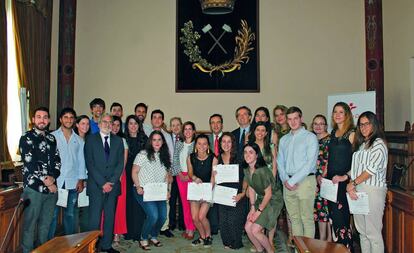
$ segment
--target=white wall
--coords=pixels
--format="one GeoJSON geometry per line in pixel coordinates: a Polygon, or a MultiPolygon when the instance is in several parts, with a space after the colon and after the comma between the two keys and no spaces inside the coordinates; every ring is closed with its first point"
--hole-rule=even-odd
{"type": "Polygon", "coordinates": [[[210,114],[218,112],[224,115],[225,129],[230,130],[235,127],[234,112],[235,108],[243,104],[250,106],[253,110],[262,105],[272,108],[277,104],[296,105],[302,107],[307,123],[317,113],[325,113],[327,94],[361,91],[365,90],[364,2],[344,0],[260,0],[260,68],[261,92],[248,94],[230,93],[217,94],[207,93],[193,93],[189,94],[175,93],[175,28],[176,0],[122,0],[118,1],[104,0],[77,1],[76,51],[75,64],[75,108],[79,114],[89,112],[88,103],[95,97],[102,97],[109,107],[113,101],[121,102],[127,114],[132,112],[136,102],[144,102],[150,105],[150,110],[160,108],[166,113],[166,120],[173,116],[180,116],[185,120],[193,120],[199,129],[208,129],[208,118],[210,114]]]}
{"type": "Polygon", "coordinates": [[[403,130],[404,126],[404,122],[408,120],[414,123],[414,80],[410,80],[410,75],[414,75],[410,71],[410,58],[414,57],[414,35],[413,31],[414,21],[414,1],[410,0],[383,0],[383,33],[384,55],[384,62],[385,122],[387,130],[403,130]]]}

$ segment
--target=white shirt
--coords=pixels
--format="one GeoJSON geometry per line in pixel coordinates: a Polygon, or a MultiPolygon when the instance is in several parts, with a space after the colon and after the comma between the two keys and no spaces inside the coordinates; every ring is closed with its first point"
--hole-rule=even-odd
{"type": "Polygon", "coordinates": [[[147,157],[147,151],[143,150],[139,153],[138,153],[134,161],[134,164],[140,166],[138,174],[139,183],[142,187],[149,183],[157,183],[166,182],[166,178],[167,170],[165,166],[161,164],[158,152],[154,154],[154,161],[150,161],[147,157]]]}
{"type": "Polygon", "coordinates": [[[369,173],[371,177],[362,183],[378,187],[386,187],[386,176],[388,157],[388,150],[384,142],[381,138],[377,138],[373,143],[370,148],[366,148],[366,143],[364,143],[359,147],[358,151],[354,152],[352,159],[351,176],[353,180],[360,175],[365,171],[369,173]]]}

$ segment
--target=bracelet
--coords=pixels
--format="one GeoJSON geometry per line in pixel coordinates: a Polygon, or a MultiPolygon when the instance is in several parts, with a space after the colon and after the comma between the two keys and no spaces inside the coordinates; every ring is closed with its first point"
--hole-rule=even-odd
{"type": "Polygon", "coordinates": [[[258,207],[257,211],[261,212],[263,211],[259,208],[258,207]]]}
{"type": "Polygon", "coordinates": [[[354,179],[352,182],[351,180],[351,182],[353,186],[357,186],[358,185],[354,179]]]}

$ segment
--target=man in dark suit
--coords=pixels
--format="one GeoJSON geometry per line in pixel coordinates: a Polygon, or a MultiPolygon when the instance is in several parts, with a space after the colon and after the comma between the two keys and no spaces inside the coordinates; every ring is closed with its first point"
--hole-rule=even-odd
{"type": "Polygon", "coordinates": [[[124,148],[122,138],[111,134],[112,124],[112,117],[108,114],[104,114],[99,121],[99,132],[88,137],[85,144],[85,159],[88,172],[87,191],[90,200],[89,211],[89,226],[90,230],[100,230],[101,226],[101,222],[102,210],[104,213],[103,236],[100,241],[100,247],[102,252],[116,253],[120,252],[112,248],[113,231],[115,210],[117,197],[121,194],[120,179],[124,164],[124,148]]]}
{"type": "Polygon", "coordinates": [[[238,108],[237,108],[235,116],[240,127],[232,131],[232,133],[234,136],[238,145],[237,153],[238,159],[239,162],[243,161],[243,147],[245,143],[245,138],[248,133],[249,133],[250,129],[250,124],[252,117],[252,113],[250,109],[246,106],[242,106],[238,108]]]}

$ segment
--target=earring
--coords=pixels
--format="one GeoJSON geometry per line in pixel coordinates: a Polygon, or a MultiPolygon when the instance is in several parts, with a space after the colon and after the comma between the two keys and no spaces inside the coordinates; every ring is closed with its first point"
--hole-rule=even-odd
{"type": "Polygon", "coordinates": [[[194,153],[197,153],[198,151],[199,150],[195,149],[194,153]]]}
{"type": "Polygon", "coordinates": [[[207,149],[207,154],[209,154],[210,153],[210,149],[207,149]]]}

